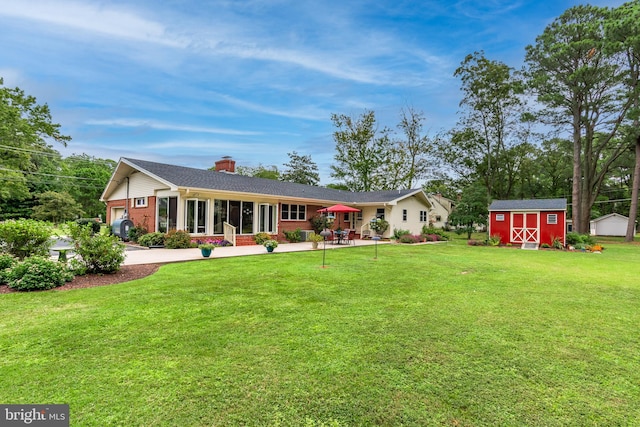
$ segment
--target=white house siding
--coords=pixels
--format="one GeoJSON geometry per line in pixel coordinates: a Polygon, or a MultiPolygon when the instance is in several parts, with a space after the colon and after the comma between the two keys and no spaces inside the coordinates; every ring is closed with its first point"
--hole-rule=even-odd
{"type": "MultiPolygon", "coordinates": [[[[152,178],[147,175],[140,173],[135,173],[129,179],[129,200],[138,197],[147,197],[155,194],[156,190],[168,188],[167,186],[159,181],[152,178]]],[[[127,196],[127,183],[125,179],[109,197],[110,200],[125,199],[127,196]]]]}
{"type": "Polygon", "coordinates": [[[590,224],[590,234],[601,236],[625,236],[628,222],[628,218],[624,216],[615,213],[613,214],[607,215],[591,221],[590,224]]]}
{"type": "Polygon", "coordinates": [[[429,207],[427,206],[416,197],[414,196],[402,200],[392,207],[388,220],[390,224],[389,229],[390,235],[393,235],[394,229],[408,230],[412,234],[416,235],[420,233],[424,225],[428,225],[428,217],[429,207]],[[420,221],[420,211],[424,211],[427,212],[427,216],[426,221],[420,221]],[[403,221],[403,210],[407,209],[407,217],[406,221],[403,221]]]}

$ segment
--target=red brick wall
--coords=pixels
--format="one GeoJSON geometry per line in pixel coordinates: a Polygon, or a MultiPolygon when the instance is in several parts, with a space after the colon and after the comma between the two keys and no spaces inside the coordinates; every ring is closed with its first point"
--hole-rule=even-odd
{"type": "MultiPolygon", "coordinates": [[[[142,225],[146,227],[149,232],[155,232],[156,218],[155,220],[156,208],[156,196],[149,196],[147,199],[147,207],[132,207],[131,203],[133,199],[129,199],[129,208],[128,206],[129,219],[133,222],[135,227],[142,225]]],[[[124,198],[119,200],[112,200],[107,202],[107,224],[112,224],[116,218],[111,218],[111,208],[116,207],[120,208],[126,206],[126,201],[124,198]]]]}

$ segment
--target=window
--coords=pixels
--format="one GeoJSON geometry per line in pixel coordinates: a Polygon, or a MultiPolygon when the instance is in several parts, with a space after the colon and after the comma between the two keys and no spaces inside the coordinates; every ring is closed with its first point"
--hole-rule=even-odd
{"type": "Polygon", "coordinates": [[[378,208],[376,212],[376,218],[378,218],[384,220],[385,218],[385,209],[383,208],[378,208]]]}
{"type": "Polygon", "coordinates": [[[207,200],[195,199],[190,199],[186,201],[185,230],[192,234],[206,234],[207,205],[207,200]]]}
{"type": "Polygon", "coordinates": [[[258,232],[275,233],[276,231],[276,213],[277,205],[261,204],[259,205],[258,222],[258,232]]]}
{"type": "Polygon", "coordinates": [[[283,202],[282,207],[282,220],[295,220],[302,221],[306,220],[306,205],[284,204],[283,202]]]}
{"type": "Polygon", "coordinates": [[[442,219],[441,215],[436,215],[435,218],[436,222],[438,222],[442,221],[442,219]]]}
{"type": "Polygon", "coordinates": [[[419,211],[419,214],[420,222],[427,222],[428,220],[428,212],[423,210],[424,211],[419,211]]]}
{"type": "Polygon", "coordinates": [[[408,213],[407,214],[407,209],[403,209],[402,212],[402,221],[405,222],[407,221],[407,217],[408,213]]]}
{"type": "Polygon", "coordinates": [[[139,198],[134,198],[134,206],[138,208],[145,207],[147,207],[147,198],[145,197],[137,197],[139,198]]]}
{"type": "Polygon", "coordinates": [[[496,221],[504,221],[505,217],[504,214],[496,214],[496,221]]]}
{"type": "Polygon", "coordinates": [[[557,214],[547,214],[547,224],[557,224],[557,214]]]}
{"type": "Polygon", "coordinates": [[[160,197],[158,199],[157,210],[158,208],[157,215],[158,225],[157,229],[159,232],[166,233],[171,230],[175,230],[177,223],[177,197],[160,197]]]}

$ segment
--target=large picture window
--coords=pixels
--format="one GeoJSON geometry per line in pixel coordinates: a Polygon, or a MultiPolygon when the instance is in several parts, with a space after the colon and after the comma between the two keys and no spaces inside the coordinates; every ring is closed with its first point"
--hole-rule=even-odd
{"type": "Polygon", "coordinates": [[[302,221],[306,220],[306,205],[286,204],[283,203],[282,206],[282,217],[281,215],[282,220],[295,220],[302,221]]]}
{"type": "Polygon", "coordinates": [[[158,220],[157,232],[166,233],[171,230],[176,230],[177,220],[177,197],[158,197],[157,212],[157,222],[158,220]]]}

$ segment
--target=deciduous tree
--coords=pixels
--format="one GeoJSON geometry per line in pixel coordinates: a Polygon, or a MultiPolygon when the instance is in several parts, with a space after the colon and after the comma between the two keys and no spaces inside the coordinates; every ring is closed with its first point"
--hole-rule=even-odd
{"type": "Polygon", "coordinates": [[[320,178],[317,164],[312,159],[310,155],[300,155],[295,151],[288,153],[289,158],[289,162],[284,164],[285,170],[281,175],[280,179],[283,181],[317,186],[320,182],[320,178]]]}

